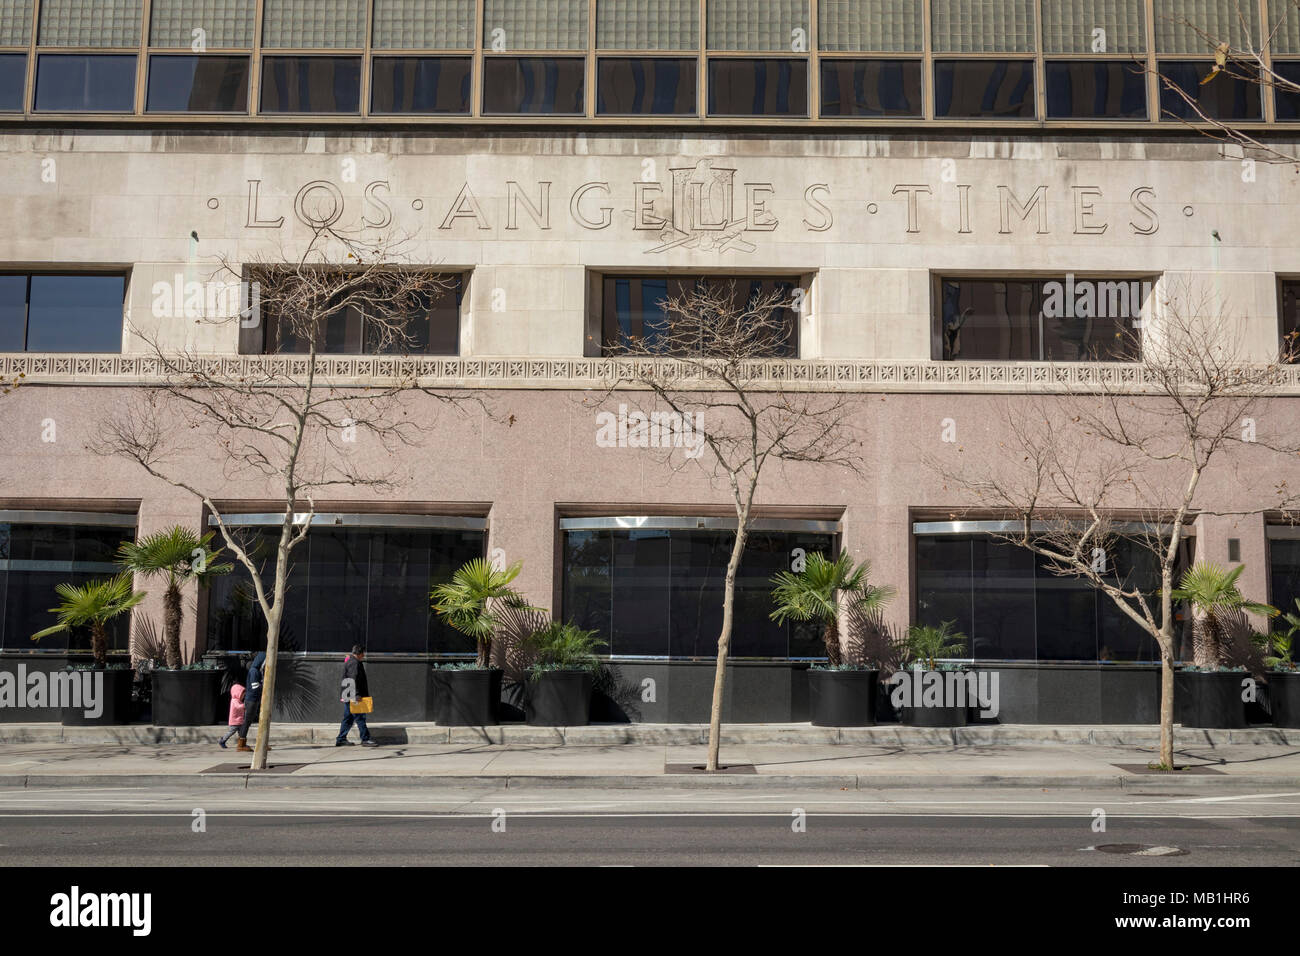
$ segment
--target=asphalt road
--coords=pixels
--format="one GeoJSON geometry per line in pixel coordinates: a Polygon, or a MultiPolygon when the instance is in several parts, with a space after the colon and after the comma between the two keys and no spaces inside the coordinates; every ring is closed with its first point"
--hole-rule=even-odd
{"type": "Polygon", "coordinates": [[[90,866],[183,865],[616,865],[866,865],[1245,866],[1300,864],[1300,792],[1148,796],[1102,792],[991,789],[822,793],[531,790],[510,792],[370,790],[185,790],[92,789],[0,790],[0,865],[90,866]],[[1128,845],[1126,853],[1090,848],[1128,845]],[[1104,810],[1105,832],[1093,830],[1104,810]]]}

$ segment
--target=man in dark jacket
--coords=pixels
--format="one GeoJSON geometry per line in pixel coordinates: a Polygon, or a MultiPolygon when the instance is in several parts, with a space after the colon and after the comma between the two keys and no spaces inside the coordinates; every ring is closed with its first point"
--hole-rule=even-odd
{"type": "Polygon", "coordinates": [[[247,745],[247,737],[250,725],[257,721],[259,715],[266,656],[264,652],[258,652],[248,669],[244,699],[245,710],[243,722],[238,731],[237,752],[249,752],[253,749],[247,745]]]}
{"type": "Polygon", "coordinates": [[[362,746],[375,746],[367,726],[365,713],[352,713],[351,704],[370,697],[364,662],[365,651],[358,645],[354,645],[350,653],[345,659],[341,683],[341,700],[343,704],[343,718],[335,746],[345,746],[352,745],[347,737],[353,722],[359,727],[362,746]]]}

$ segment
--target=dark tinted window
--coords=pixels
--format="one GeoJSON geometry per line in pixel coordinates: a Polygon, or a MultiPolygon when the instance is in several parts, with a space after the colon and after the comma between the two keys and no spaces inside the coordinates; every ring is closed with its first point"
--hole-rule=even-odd
{"type": "Polygon", "coordinates": [[[249,61],[248,56],[222,56],[152,55],[149,60],[147,107],[148,111],[185,112],[246,112],[248,107],[249,61]]]}
{"type": "Polygon", "coordinates": [[[1147,119],[1145,73],[1131,63],[1111,61],[1082,62],[1078,61],[1046,62],[1047,114],[1049,118],[1080,118],[1147,119]]]}
{"type": "Polygon", "coordinates": [[[604,115],[694,115],[697,110],[697,61],[693,58],[627,58],[605,57],[598,61],[597,112],[604,115]]]}
{"type": "Polygon", "coordinates": [[[1300,353],[1300,280],[1287,280],[1280,283],[1280,296],[1279,307],[1280,329],[1284,347],[1295,353],[1300,353]]]}
{"type": "Polygon", "coordinates": [[[708,94],[708,111],[711,115],[728,116],[806,116],[808,112],[808,65],[806,60],[779,58],[712,58],[708,64],[709,87],[708,94]]]}
{"type": "Polygon", "coordinates": [[[935,116],[941,117],[1033,118],[1035,114],[1034,63],[1028,60],[952,60],[935,62],[935,116]]]}
{"type": "MultiPolygon", "coordinates": [[[[723,585],[733,536],[729,531],[684,530],[601,530],[564,532],[562,617],[597,632],[608,644],[602,651],[616,656],[714,657],[722,618],[723,585]]],[[[736,582],[736,601],[731,653],[739,657],[816,657],[825,656],[817,627],[792,623],[780,625],[771,620],[771,577],[790,568],[792,549],[833,554],[836,544],[834,535],[803,533],[754,531],[748,539],[736,582]]]]}
{"type": "Polygon", "coordinates": [[[21,351],[25,350],[28,279],[26,275],[0,275],[0,351],[21,351]]]}
{"type": "MultiPolygon", "coordinates": [[[[447,277],[452,286],[437,296],[421,295],[419,304],[408,313],[403,312],[405,341],[391,341],[383,351],[388,354],[458,355],[460,306],[463,288],[463,276],[452,275],[447,277]]],[[[380,354],[376,336],[362,313],[353,306],[344,306],[321,319],[316,347],[319,354],[380,354]]],[[[240,349],[245,354],[267,353],[300,354],[308,352],[310,343],[278,318],[271,303],[263,303],[261,311],[264,322],[240,329],[240,349]]]]}
{"type": "Polygon", "coordinates": [[[921,62],[916,60],[879,60],[823,59],[820,64],[821,112],[823,116],[901,117],[922,115],[921,62]]]}
{"type": "Polygon", "coordinates": [[[135,99],[136,57],[132,55],[102,54],[40,54],[38,58],[35,99],[35,109],[41,111],[66,112],[133,112],[135,99]]]}
{"type": "MultiPolygon", "coordinates": [[[[949,620],[969,639],[967,655],[979,660],[1081,660],[1150,661],[1156,658],[1156,644],[1103,593],[1081,578],[1057,576],[1029,550],[987,535],[917,535],[916,540],[917,577],[916,618],[918,624],[936,625],[949,620]]],[[[1125,540],[1115,541],[1105,557],[1112,576],[1126,588],[1137,586],[1149,591],[1159,588],[1159,573],[1153,558],[1145,549],[1125,540]]]]}
{"type": "MultiPolygon", "coordinates": [[[[1157,66],[1161,75],[1160,103],[1162,118],[1199,120],[1196,110],[1176,91],[1167,87],[1166,80],[1185,92],[1211,119],[1230,120],[1257,120],[1262,118],[1261,88],[1257,83],[1232,77],[1223,72],[1203,83],[1210,74],[1213,64],[1207,61],[1160,61],[1157,66]]],[[[1241,71],[1244,67],[1233,65],[1231,69],[1241,71]]]]}
{"type": "MultiPolygon", "coordinates": [[[[431,608],[429,596],[432,586],[445,581],[465,562],[484,555],[485,537],[482,531],[316,527],[295,551],[281,638],[290,650],[339,653],[359,642],[371,653],[418,653],[473,654],[474,641],[446,626],[431,608]]],[[[208,602],[208,645],[219,650],[260,650],[265,643],[265,625],[253,595],[253,586],[246,570],[241,567],[214,582],[208,602]]],[[[257,529],[248,535],[259,570],[268,587],[272,582],[279,529],[257,529]]]]}
{"type": "Polygon", "coordinates": [[[1150,295],[1151,280],[1074,277],[1060,280],[1028,279],[942,279],[939,284],[936,321],[937,347],[935,357],[945,360],[1033,361],[1137,361],[1134,321],[1140,321],[1142,305],[1150,295]]]}
{"type": "Polygon", "coordinates": [[[427,114],[445,113],[464,114],[470,112],[470,92],[472,61],[470,57],[376,57],[373,61],[372,112],[427,114]]]}
{"type": "Polygon", "coordinates": [[[22,54],[0,54],[0,111],[23,111],[24,105],[26,70],[26,56],[22,54]]]}
{"type": "Polygon", "coordinates": [[[0,277],[0,331],[6,349],[51,352],[121,352],[125,279],[122,275],[10,275],[0,277]]]}
{"type": "Polygon", "coordinates": [[[522,57],[493,57],[484,58],[483,113],[522,113],[579,115],[584,112],[585,60],[578,58],[522,57]]]}
{"type": "Polygon", "coordinates": [[[1270,603],[1285,613],[1297,613],[1296,599],[1300,597],[1300,540],[1273,538],[1269,538],[1268,545],[1270,568],[1270,603]]]}
{"type": "MultiPolygon", "coordinates": [[[[1300,92],[1288,90],[1277,87],[1275,100],[1276,117],[1277,121],[1300,121],[1300,92]]],[[[1272,68],[1280,77],[1300,86],[1300,61],[1275,61],[1272,68]]]]}
{"type": "Polygon", "coordinates": [[[730,292],[735,308],[742,308],[749,302],[761,300],[775,292],[791,303],[791,307],[780,309],[778,317],[785,331],[780,340],[772,343],[771,356],[776,357],[793,357],[797,355],[797,314],[793,306],[794,292],[799,286],[798,280],[793,278],[710,276],[706,277],[658,276],[606,276],[603,280],[602,332],[606,353],[632,341],[644,341],[651,350],[657,350],[656,343],[661,342],[664,350],[670,346],[665,340],[672,317],[664,304],[686,294],[699,284],[706,283],[730,292]]]}
{"type": "MultiPolygon", "coordinates": [[[[114,555],[121,542],[134,539],[133,529],[127,528],[55,524],[0,524],[0,627],[0,645],[8,649],[58,651],[69,649],[88,650],[90,646],[89,628],[77,628],[70,634],[56,634],[34,643],[30,639],[32,634],[56,623],[56,618],[48,610],[61,602],[55,586],[66,582],[77,585],[118,573],[114,555]]],[[[126,650],[130,615],[122,615],[108,623],[109,650],[126,650]]]]}
{"type": "Polygon", "coordinates": [[[268,113],[358,113],[360,108],[361,58],[328,56],[269,56],[264,58],[261,80],[261,111],[268,113]]]}

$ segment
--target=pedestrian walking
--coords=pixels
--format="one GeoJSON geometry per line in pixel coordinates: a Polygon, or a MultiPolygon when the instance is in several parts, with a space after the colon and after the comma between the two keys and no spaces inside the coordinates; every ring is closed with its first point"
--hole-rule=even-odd
{"type": "Polygon", "coordinates": [[[348,746],[353,744],[347,738],[353,723],[358,726],[363,746],[378,746],[371,738],[365,715],[373,711],[373,701],[370,695],[364,663],[365,651],[360,645],[355,645],[345,659],[341,682],[341,701],[343,705],[343,717],[335,746],[348,746]]]}
{"type": "Polygon", "coordinates": [[[254,750],[246,744],[250,724],[257,721],[259,715],[263,684],[263,674],[267,655],[260,651],[253,659],[248,671],[247,682],[244,693],[244,710],[243,719],[237,731],[238,737],[237,752],[250,752],[254,750]]]}

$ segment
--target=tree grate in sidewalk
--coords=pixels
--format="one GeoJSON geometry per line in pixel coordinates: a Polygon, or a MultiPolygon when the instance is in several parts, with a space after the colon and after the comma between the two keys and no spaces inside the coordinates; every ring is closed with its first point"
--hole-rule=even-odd
{"type": "Polygon", "coordinates": [[[1194,765],[1176,766],[1173,771],[1153,768],[1146,764],[1112,764],[1118,768],[1130,772],[1139,774],[1162,775],[1224,775],[1224,771],[1212,768],[1206,765],[1194,765]]]}
{"type": "MultiPolygon", "coordinates": [[[[198,771],[203,774],[244,773],[253,772],[250,764],[228,763],[198,771]]],[[[308,765],[304,763],[294,763],[292,764],[268,764],[266,769],[257,773],[277,773],[284,774],[291,773],[308,765]]]]}
{"type": "Polygon", "coordinates": [[[712,773],[723,774],[756,774],[756,768],[751,764],[738,764],[720,765],[717,771],[710,772],[705,770],[705,764],[678,763],[674,764],[665,764],[665,774],[708,774],[712,773]]]}

